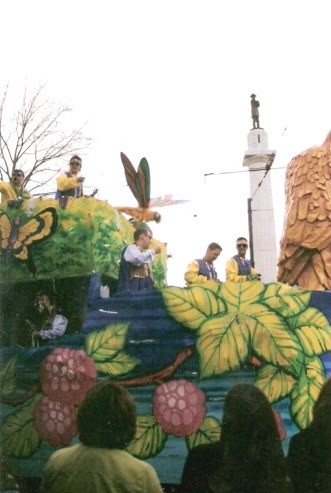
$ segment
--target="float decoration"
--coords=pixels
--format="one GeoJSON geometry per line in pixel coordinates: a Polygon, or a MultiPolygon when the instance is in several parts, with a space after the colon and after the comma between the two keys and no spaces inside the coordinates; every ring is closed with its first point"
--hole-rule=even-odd
{"type": "Polygon", "coordinates": [[[198,370],[200,379],[216,377],[238,369],[249,363],[252,357],[256,358],[261,365],[257,370],[255,383],[267,396],[270,402],[275,402],[287,397],[291,400],[290,411],[295,423],[302,429],[311,422],[313,405],[325,380],[325,370],[319,357],[331,350],[331,328],[325,316],[317,308],[308,307],[311,295],[308,291],[289,287],[275,283],[265,285],[258,281],[242,283],[218,283],[210,281],[207,289],[196,286],[189,288],[163,288],[162,293],[169,313],[178,321],[197,334],[196,348],[199,356],[199,366],[198,370]]]}
{"type": "Polygon", "coordinates": [[[329,132],[325,141],[321,146],[316,146],[306,150],[292,159],[287,168],[285,188],[286,194],[286,201],[283,232],[280,247],[277,278],[279,282],[295,285],[312,290],[331,290],[331,176],[330,172],[331,160],[331,132],[329,132]]]}
{"type": "MultiPolygon", "coordinates": [[[[193,333],[198,357],[198,380],[219,379],[243,367],[255,364],[255,384],[264,391],[272,404],[289,398],[289,411],[295,423],[302,429],[311,421],[313,405],[326,378],[325,371],[320,355],[331,351],[331,329],[325,316],[317,308],[309,307],[311,292],[274,283],[264,285],[258,281],[237,284],[209,282],[207,287],[194,286],[189,288],[166,287],[160,291],[170,316],[183,325],[183,333],[188,330],[193,333]]],[[[150,414],[139,414],[137,434],[127,449],[138,457],[146,459],[158,455],[164,447],[170,435],[185,439],[186,446],[190,448],[198,444],[218,440],[220,431],[220,423],[215,417],[206,415],[205,394],[198,384],[173,375],[194,352],[191,346],[182,349],[172,363],[154,373],[131,376],[132,372],[142,369],[138,359],[124,350],[129,322],[109,324],[102,330],[92,330],[84,339],[85,350],[60,347],[52,350],[41,362],[40,382],[27,392],[25,400],[17,400],[17,357],[10,358],[1,372],[2,400],[13,406],[12,411],[3,419],[1,431],[4,456],[28,457],[35,453],[43,440],[51,445],[66,444],[75,436],[75,408],[87,391],[96,381],[97,370],[100,378],[118,379],[127,387],[136,386],[157,385],[150,414]]]]}
{"type": "MultiPolygon", "coordinates": [[[[94,272],[107,275],[116,281],[118,277],[120,256],[124,247],[133,241],[134,227],[114,208],[105,202],[89,197],[82,197],[78,199],[69,197],[66,209],[61,209],[58,199],[39,199],[25,200],[20,211],[14,211],[9,208],[1,211],[0,218],[0,282],[9,282],[48,279],[58,279],[79,276],[87,276],[94,272]],[[11,257],[10,265],[7,261],[11,257]]],[[[166,262],[166,252],[163,244],[153,240],[153,244],[162,246],[162,254],[155,257],[152,267],[154,279],[157,286],[161,287],[165,285],[166,262]]]]}

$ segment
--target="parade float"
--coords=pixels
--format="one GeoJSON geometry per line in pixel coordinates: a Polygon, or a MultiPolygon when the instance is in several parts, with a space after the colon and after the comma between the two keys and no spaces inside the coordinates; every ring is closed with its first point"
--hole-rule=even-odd
{"type": "Polygon", "coordinates": [[[55,449],[77,442],[76,409],[88,390],[100,380],[116,380],[126,386],[137,402],[138,415],[136,436],[127,448],[133,455],[154,464],[162,484],[179,484],[187,451],[196,445],[220,439],[223,401],[228,389],[235,383],[250,382],[262,389],[272,404],[286,450],[291,434],[308,425],[312,418],[312,409],[321,388],[331,371],[331,295],[329,291],[305,288],[275,282],[267,284],[256,281],[238,283],[210,281],[203,285],[184,288],[166,285],[167,252],[164,245],[153,239],[153,244],[162,246],[162,254],[156,257],[152,267],[156,288],[134,293],[116,291],[121,250],[133,241],[134,223],[125,218],[127,214],[139,221],[146,219],[148,203],[138,204],[140,209],[115,208],[94,198],[84,197],[67,201],[34,199],[25,201],[19,209],[3,208],[0,213],[1,239],[0,274],[2,355],[1,360],[1,453],[14,476],[41,478],[46,460],[55,449]],[[68,331],[55,345],[51,343],[33,347],[24,320],[31,314],[36,294],[46,286],[53,288],[69,319],[68,331]],[[103,297],[106,285],[110,296],[103,297]]]}

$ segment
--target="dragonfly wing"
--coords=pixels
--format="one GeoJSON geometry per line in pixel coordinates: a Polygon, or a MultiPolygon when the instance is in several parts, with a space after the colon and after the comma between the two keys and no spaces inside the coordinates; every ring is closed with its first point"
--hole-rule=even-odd
{"type": "Polygon", "coordinates": [[[139,177],[137,172],[131,162],[125,154],[121,152],[120,154],[125,173],[126,180],[128,185],[130,189],[137,201],[139,206],[141,206],[141,203],[144,202],[143,192],[141,186],[139,177]]]}
{"type": "Polygon", "coordinates": [[[154,198],[153,197],[150,201],[150,207],[162,207],[172,205],[178,205],[180,204],[189,202],[189,200],[179,200],[171,198],[173,197],[173,196],[169,194],[166,195],[154,198]]]}
{"type": "Polygon", "coordinates": [[[138,169],[138,177],[139,185],[141,192],[142,203],[138,204],[142,207],[148,208],[150,204],[150,182],[151,184],[150,175],[150,170],[148,162],[146,158],[142,158],[139,164],[138,169]]]}

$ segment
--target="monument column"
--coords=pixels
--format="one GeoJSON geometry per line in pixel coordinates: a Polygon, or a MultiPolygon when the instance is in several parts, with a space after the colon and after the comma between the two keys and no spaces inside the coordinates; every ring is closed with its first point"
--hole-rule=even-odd
{"type": "Polygon", "coordinates": [[[249,167],[250,189],[249,208],[251,231],[251,236],[250,241],[253,247],[255,268],[261,275],[261,281],[267,283],[276,281],[277,259],[277,251],[275,225],[272,191],[269,171],[273,163],[276,153],[274,150],[269,150],[267,133],[259,125],[259,111],[258,113],[259,102],[255,100],[256,95],[252,94],[251,99],[253,126],[248,135],[248,149],[245,153],[243,165],[249,167]]]}

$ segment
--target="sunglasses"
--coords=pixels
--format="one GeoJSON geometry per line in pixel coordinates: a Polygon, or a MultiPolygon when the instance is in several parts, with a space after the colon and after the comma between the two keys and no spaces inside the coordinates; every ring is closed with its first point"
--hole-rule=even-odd
{"type": "Polygon", "coordinates": [[[249,246],[247,244],[243,244],[241,243],[236,245],[239,247],[243,247],[247,248],[249,246]]]}
{"type": "Polygon", "coordinates": [[[13,177],[24,177],[24,174],[20,173],[15,173],[14,172],[13,177]]]}
{"type": "Polygon", "coordinates": [[[75,162],[71,162],[70,165],[74,165],[78,166],[82,164],[81,163],[76,161],[75,162]]]}

